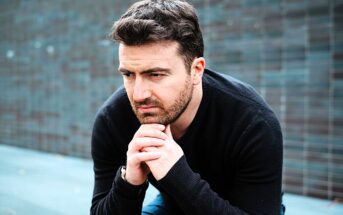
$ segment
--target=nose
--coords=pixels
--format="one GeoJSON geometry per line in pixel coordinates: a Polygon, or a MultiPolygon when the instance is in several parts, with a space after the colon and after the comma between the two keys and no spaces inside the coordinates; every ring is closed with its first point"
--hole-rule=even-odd
{"type": "Polygon", "coordinates": [[[134,84],[133,93],[133,100],[136,102],[141,102],[150,97],[151,95],[151,90],[150,90],[148,85],[144,80],[143,78],[139,77],[137,77],[134,84]]]}

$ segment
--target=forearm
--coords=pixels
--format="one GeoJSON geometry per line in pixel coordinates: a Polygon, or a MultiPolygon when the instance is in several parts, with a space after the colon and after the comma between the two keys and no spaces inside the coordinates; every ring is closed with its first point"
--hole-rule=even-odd
{"type": "MultiPolygon", "coordinates": [[[[134,186],[128,183],[121,178],[120,174],[120,170],[118,170],[116,175],[112,186],[110,190],[106,195],[96,194],[93,195],[93,198],[91,210],[91,214],[98,215],[108,214],[129,215],[141,214],[142,204],[148,184],[146,183],[142,185],[138,186],[134,186]]],[[[96,186],[103,186],[99,182],[96,186]]]]}
{"type": "Polygon", "coordinates": [[[182,157],[164,178],[157,183],[175,200],[178,206],[182,209],[185,214],[192,214],[196,215],[209,214],[222,214],[220,215],[228,214],[232,215],[255,214],[279,214],[278,209],[281,203],[274,201],[268,201],[271,199],[278,199],[278,192],[267,184],[245,184],[251,188],[250,192],[245,192],[242,187],[240,195],[247,197],[244,206],[236,204],[235,207],[229,200],[224,199],[211,189],[209,184],[205,180],[201,179],[200,175],[192,171],[184,157],[182,157]]]}
{"type": "Polygon", "coordinates": [[[178,206],[182,209],[185,214],[192,214],[196,215],[209,214],[236,214],[242,215],[247,213],[240,209],[236,207],[231,205],[228,201],[220,197],[217,193],[212,190],[207,182],[201,178],[199,174],[193,172],[190,168],[184,156],[183,156],[168,173],[166,177],[159,181],[160,186],[170,195],[177,201],[178,206]]]}

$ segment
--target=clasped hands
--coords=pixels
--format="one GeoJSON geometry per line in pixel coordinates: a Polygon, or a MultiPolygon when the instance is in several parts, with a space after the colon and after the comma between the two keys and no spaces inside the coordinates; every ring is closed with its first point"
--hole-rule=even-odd
{"type": "Polygon", "coordinates": [[[183,154],[183,152],[181,148],[174,140],[171,132],[170,125],[165,126],[160,124],[144,124],[138,129],[128,147],[125,180],[134,185],[139,185],[145,183],[147,176],[151,171],[156,180],[162,179],[183,154]]]}

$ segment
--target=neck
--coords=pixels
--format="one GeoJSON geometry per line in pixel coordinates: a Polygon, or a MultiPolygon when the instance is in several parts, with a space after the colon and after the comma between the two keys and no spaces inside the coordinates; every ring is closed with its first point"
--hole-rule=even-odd
{"type": "Polygon", "coordinates": [[[175,122],[171,124],[171,129],[174,139],[176,140],[180,138],[186,133],[187,129],[190,125],[194,119],[197,112],[200,106],[200,105],[203,95],[202,85],[200,81],[200,84],[199,84],[194,87],[192,99],[185,110],[181,115],[175,122]]]}

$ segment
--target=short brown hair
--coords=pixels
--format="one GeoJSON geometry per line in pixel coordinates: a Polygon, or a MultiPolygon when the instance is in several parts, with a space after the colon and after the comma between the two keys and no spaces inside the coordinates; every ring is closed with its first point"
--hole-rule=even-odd
{"type": "Polygon", "coordinates": [[[163,40],[169,40],[179,42],[179,53],[184,59],[186,67],[190,68],[195,57],[203,57],[204,47],[202,34],[194,7],[185,1],[179,0],[143,0],[135,3],[123,14],[119,20],[114,23],[109,37],[115,41],[124,43],[126,45],[140,45],[163,40]]]}

